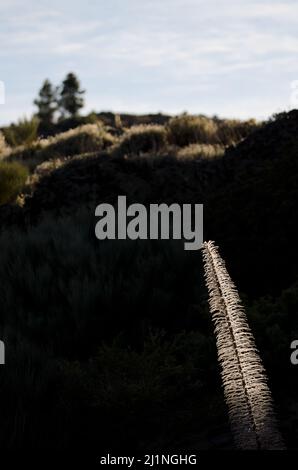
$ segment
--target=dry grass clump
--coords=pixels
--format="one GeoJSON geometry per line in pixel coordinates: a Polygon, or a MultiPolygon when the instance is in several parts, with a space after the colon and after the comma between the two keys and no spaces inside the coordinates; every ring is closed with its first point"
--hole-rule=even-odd
{"type": "Polygon", "coordinates": [[[227,119],[223,120],[218,118],[208,118],[204,116],[196,116],[185,114],[182,115],[172,118],[169,122],[167,126],[169,137],[169,142],[180,147],[184,147],[194,143],[209,144],[219,144],[227,146],[238,143],[261,126],[254,120],[243,121],[227,119]]]}
{"type": "Polygon", "coordinates": [[[184,147],[194,143],[217,143],[217,125],[214,120],[201,116],[194,116],[186,114],[181,114],[183,115],[171,118],[167,126],[169,142],[180,147],[184,147]]]}
{"type": "Polygon", "coordinates": [[[114,155],[123,157],[129,156],[141,156],[142,154],[155,153],[161,152],[167,146],[167,133],[165,127],[160,125],[138,125],[132,127],[124,133],[114,151],[114,155]]]}
{"type": "Polygon", "coordinates": [[[182,160],[187,159],[210,159],[224,156],[225,150],[225,146],[218,144],[191,144],[186,147],[180,148],[177,152],[177,158],[182,160]]]}
{"type": "Polygon", "coordinates": [[[95,124],[86,124],[59,134],[53,137],[36,141],[29,146],[18,147],[10,152],[8,156],[9,160],[22,160],[31,170],[44,161],[83,154],[106,149],[115,142],[115,138],[109,134],[100,122],[95,124]]]}
{"type": "Polygon", "coordinates": [[[97,123],[95,124],[87,124],[74,129],[71,129],[54,137],[47,139],[47,144],[45,144],[43,154],[50,154],[51,158],[57,158],[65,156],[69,156],[78,155],[95,151],[104,150],[114,143],[114,139],[105,129],[101,123],[97,123]]]}

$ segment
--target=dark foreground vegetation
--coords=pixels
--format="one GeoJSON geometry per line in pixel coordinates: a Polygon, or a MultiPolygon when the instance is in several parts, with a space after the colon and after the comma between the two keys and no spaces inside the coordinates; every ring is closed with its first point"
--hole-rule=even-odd
{"type": "Polygon", "coordinates": [[[179,242],[143,241],[97,241],[94,232],[94,208],[101,202],[116,202],[118,195],[126,195],[129,202],[204,203],[204,238],[216,240],[247,309],[248,319],[267,370],[281,430],[288,447],[297,447],[297,377],[290,363],[290,341],[298,337],[298,264],[296,215],[298,199],[298,111],[276,117],[267,123],[229,121],[184,115],[178,118],[149,117],[130,122],[111,114],[79,122],[79,127],[70,132],[66,121],[60,121],[59,135],[39,140],[30,138],[29,131],[14,145],[1,139],[0,182],[10,164],[15,176],[1,193],[0,276],[0,338],[5,341],[7,364],[1,368],[0,395],[0,448],[73,448],[78,445],[113,452],[130,449],[136,451],[189,450],[233,448],[221,386],[200,252],[187,252],[179,242]]]}

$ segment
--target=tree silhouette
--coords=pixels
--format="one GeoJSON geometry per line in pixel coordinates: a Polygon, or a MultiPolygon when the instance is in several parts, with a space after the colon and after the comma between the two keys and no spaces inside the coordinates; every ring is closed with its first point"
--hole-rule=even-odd
{"type": "Polygon", "coordinates": [[[34,104],[37,106],[38,110],[37,115],[42,125],[51,125],[53,122],[54,114],[57,109],[56,96],[56,91],[53,87],[50,81],[46,79],[43,84],[38,94],[38,98],[34,100],[34,104]]]}
{"type": "Polygon", "coordinates": [[[74,73],[69,73],[66,77],[62,84],[60,92],[60,96],[58,102],[62,115],[62,117],[68,116],[72,117],[76,117],[79,111],[84,105],[84,99],[82,96],[86,91],[80,89],[80,83],[78,79],[74,73]]]}

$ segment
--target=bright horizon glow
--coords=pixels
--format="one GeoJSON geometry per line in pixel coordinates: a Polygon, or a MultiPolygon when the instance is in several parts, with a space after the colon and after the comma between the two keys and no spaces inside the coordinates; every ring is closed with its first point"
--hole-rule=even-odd
{"type": "Polygon", "coordinates": [[[57,86],[71,70],[77,74],[86,93],[86,106],[81,113],[107,111],[138,114],[162,112],[166,114],[177,114],[185,111],[196,114],[216,115],[225,117],[265,119],[274,113],[291,109],[291,83],[298,78],[297,50],[298,3],[294,0],[183,0],[84,0],[53,0],[49,2],[42,0],[2,0],[0,6],[1,24],[0,28],[1,50],[0,80],[6,85],[6,103],[0,105],[0,125],[5,125],[22,117],[32,115],[35,109],[32,103],[44,79],[48,78],[57,86]]]}

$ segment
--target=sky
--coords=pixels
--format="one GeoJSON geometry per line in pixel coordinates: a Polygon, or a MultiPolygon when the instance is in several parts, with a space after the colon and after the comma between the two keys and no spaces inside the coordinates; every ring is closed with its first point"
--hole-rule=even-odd
{"type": "Polygon", "coordinates": [[[85,113],[92,110],[136,113],[161,112],[172,114],[184,112],[228,117],[265,119],[272,114],[293,108],[293,82],[298,79],[298,0],[50,0],[0,0],[0,125],[4,125],[24,116],[31,116],[35,110],[32,103],[44,79],[48,78],[56,85],[60,84],[68,72],[73,71],[77,74],[86,93],[85,113]],[[3,85],[5,89],[5,104],[1,100],[3,85]]]}

